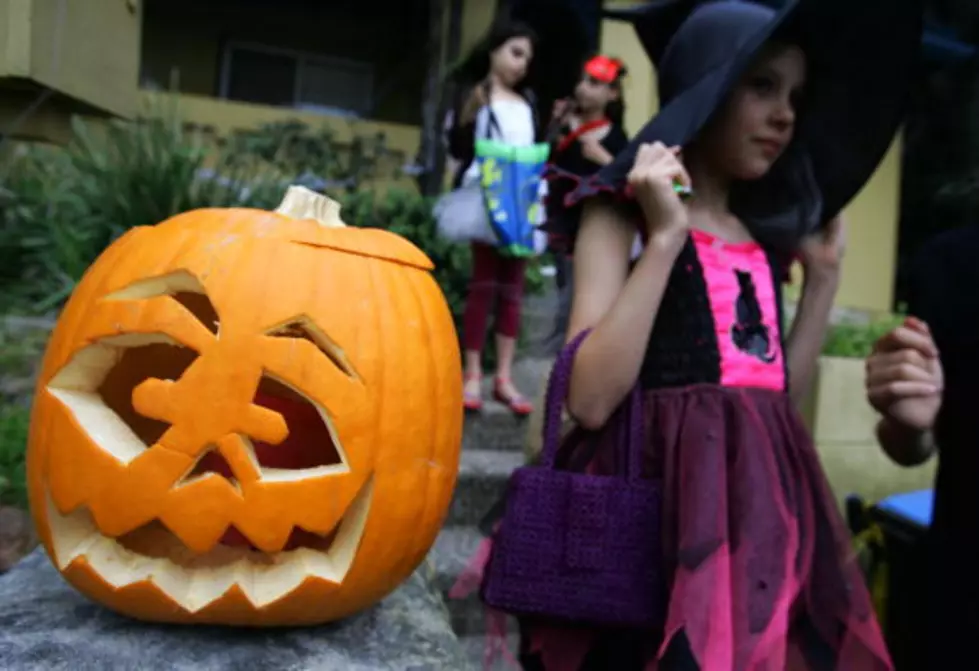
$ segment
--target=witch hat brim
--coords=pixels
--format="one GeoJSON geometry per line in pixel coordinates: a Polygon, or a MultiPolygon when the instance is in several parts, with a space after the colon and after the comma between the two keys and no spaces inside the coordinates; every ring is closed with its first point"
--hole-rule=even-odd
{"type": "MultiPolygon", "coordinates": [[[[745,218],[766,216],[779,207],[789,207],[794,194],[785,191],[786,173],[801,171],[792,161],[805,160],[807,177],[818,191],[820,224],[837,214],[856,195],[873,174],[889,148],[904,118],[919,60],[923,12],[920,0],[789,0],[777,9],[767,9],[770,17],[743,39],[735,51],[681,91],[670,93],[657,115],[641,129],[623,152],[566,197],[569,207],[598,192],[622,193],[640,145],[658,141],[670,146],[689,144],[706,125],[768,42],[783,35],[788,42],[800,44],[806,55],[808,72],[803,112],[794,132],[793,147],[761,181],[746,183],[745,218]]],[[[706,3],[690,0],[661,0],[631,12],[638,33],[654,64],[661,65],[667,46],[679,27],[706,3]]],[[[753,3],[722,0],[711,4],[736,12],[753,3]]]]}

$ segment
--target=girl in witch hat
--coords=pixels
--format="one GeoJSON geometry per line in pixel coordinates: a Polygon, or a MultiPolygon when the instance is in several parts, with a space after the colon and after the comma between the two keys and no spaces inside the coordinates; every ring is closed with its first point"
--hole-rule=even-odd
{"type": "Polygon", "coordinates": [[[633,631],[592,622],[571,624],[540,615],[520,617],[521,661],[525,669],[567,670],[834,671],[887,671],[893,668],[816,450],[794,404],[810,384],[837,288],[844,245],[840,211],[872,176],[902,121],[921,36],[921,0],[787,0],[778,11],[752,1],[656,1],[634,15],[637,31],[658,70],[661,110],[614,161],[577,185],[564,201],[569,213],[581,217],[575,240],[575,282],[569,337],[591,329],[575,355],[567,407],[579,424],[597,437],[561,460],[597,474],[616,474],[616,432],[602,429],[637,383],[642,391],[644,444],[643,476],[661,481],[662,570],[667,586],[662,627],[633,631]],[[786,258],[800,258],[806,276],[793,326],[783,332],[780,285],[786,258]]]}
{"type": "MultiPolygon", "coordinates": [[[[555,103],[549,135],[552,144],[551,165],[565,174],[588,177],[609,163],[629,143],[623,127],[624,108],[622,81],[627,73],[624,63],[620,59],[598,54],[585,63],[581,78],[571,98],[559,100],[555,103]]],[[[567,328],[570,309],[570,261],[563,244],[566,236],[560,233],[549,235],[549,245],[557,260],[557,283],[561,295],[553,338],[563,340],[567,328]]],[[[547,219],[560,219],[564,199],[571,189],[568,182],[552,184],[545,202],[547,219]]]]}

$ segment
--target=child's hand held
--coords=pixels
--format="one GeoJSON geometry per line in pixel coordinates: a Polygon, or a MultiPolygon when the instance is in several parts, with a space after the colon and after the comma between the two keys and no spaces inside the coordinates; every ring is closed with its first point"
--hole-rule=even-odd
{"type": "Polygon", "coordinates": [[[880,338],[866,362],[866,376],[867,398],[871,405],[884,416],[906,427],[922,431],[930,429],[936,418],[941,405],[941,393],[943,385],[943,373],[936,346],[926,325],[918,320],[910,318],[907,322],[880,338]]]}

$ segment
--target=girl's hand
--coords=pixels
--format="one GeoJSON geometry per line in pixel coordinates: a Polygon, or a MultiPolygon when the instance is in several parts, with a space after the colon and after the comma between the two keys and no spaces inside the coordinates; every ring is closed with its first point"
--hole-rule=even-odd
{"type": "Polygon", "coordinates": [[[567,98],[562,98],[555,101],[552,110],[552,122],[563,122],[565,118],[571,110],[571,101],[567,98]]]}
{"type": "Polygon", "coordinates": [[[680,147],[668,148],[659,142],[639,146],[634,164],[627,180],[644,215],[650,243],[663,242],[679,251],[688,234],[689,222],[687,209],[674,189],[674,183],[678,182],[688,188],[692,185],[690,178],[679,158],[680,147]]]}
{"type": "Polygon", "coordinates": [[[816,276],[827,277],[834,277],[838,275],[845,250],[845,233],[842,215],[837,215],[822,229],[805,238],[800,247],[800,256],[806,277],[816,276]]]}
{"type": "Polygon", "coordinates": [[[943,383],[943,373],[938,351],[926,323],[910,316],[902,326],[898,327],[878,340],[866,362],[866,378],[867,398],[871,405],[885,417],[902,426],[917,431],[925,431],[932,428],[940,408],[943,383]]]}

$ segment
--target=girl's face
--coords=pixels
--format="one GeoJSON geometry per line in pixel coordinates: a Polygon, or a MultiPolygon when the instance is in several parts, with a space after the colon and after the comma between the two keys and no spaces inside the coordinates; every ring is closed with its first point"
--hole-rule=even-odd
{"type": "Polygon", "coordinates": [[[733,180],[752,180],[762,178],[782,154],[792,139],[795,127],[797,110],[806,76],[806,64],[803,52],[796,46],[777,45],[770,48],[741,79],[722,111],[704,132],[703,144],[708,150],[712,164],[733,180]]]}
{"type": "Polygon", "coordinates": [[[526,75],[533,56],[533,46],[531,40],[526,37],[514,37],[507,40],[491,53],[491,72],[506,86],[515,87],[523,80],[526,75]]]}
{"type": "Polygon", "coordinates": [[[575,100],[582,112],[589,112],[604,111],[608,104],[618,98],[619,94],[618,90],[609,84],[598,80],[585,73],[577,86],[574,93],[575,100]]]}

